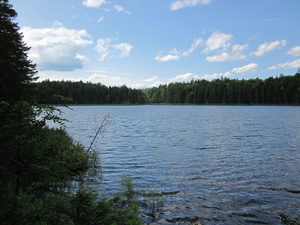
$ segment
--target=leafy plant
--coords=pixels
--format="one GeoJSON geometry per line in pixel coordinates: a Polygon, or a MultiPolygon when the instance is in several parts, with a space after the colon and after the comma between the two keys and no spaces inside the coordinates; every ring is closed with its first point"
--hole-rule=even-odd
{"type": "Polygon", "coordinates": [[[126,209],[131,213],[133,214],[137,214],[138,212],[138,201],[137,196],[134,190],[134,186],[131,178],[126,176],[123,176],[120,182],[120,188],[121,186],[118,196],[120,197],[121,203],[121,208],[126,209]]]}

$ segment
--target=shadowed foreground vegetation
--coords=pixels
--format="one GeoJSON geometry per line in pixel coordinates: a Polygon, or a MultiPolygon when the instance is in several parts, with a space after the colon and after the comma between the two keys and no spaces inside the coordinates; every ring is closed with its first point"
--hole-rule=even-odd
{"type": "Polygon", "coordinates": [[[54,104],[63,102],[69,104],[236,104],[285,105],[300,105],[300,73],[297,73],[293,76],[281,76],[275,78],[271,77],[264,80],[260,79],[239,80],[226,78],[216,79],[212,81],[202,80],[194,80],[188,83],[172,83],[146,89],[133,89],[129,88],[124,85],[120,87],[108,87],[100,83],[96,84],[90,83],[66,81],[50,81],[48,80],[37,83],[39,94],[39,102],[46,104],[54,104]]]}

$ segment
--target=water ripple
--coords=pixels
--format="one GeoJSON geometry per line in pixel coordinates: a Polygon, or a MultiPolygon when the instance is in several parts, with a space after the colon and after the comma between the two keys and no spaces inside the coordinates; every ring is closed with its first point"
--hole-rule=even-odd
{"type": "Polygon", "coordinates": [[[95,147],[101,154],[101,160],[103,168],[103,188],[106,193],[112,194],[118,190],[118,183],[122,175],[128,175],[133,178],[137,191],[149,188],[171,194],[163,196],[165,204],[160,213],[155,215],[156,223],[161,224],[168,223],[201,221],[202,224],[279,224],[279,214],[284,213],[292,215],[300,215],[300,188],[300,107],[273,107],[209,106],[106,106],[88,106],[86,107],[73,107],[72,111],[66,111],[65,116],[72,122],[67,124],[67,129],[74,138],[81,141],[84,145],[88,147],[96,127],[95,118],[108,113],[112,116],[112,123],[102,135],[95,147]]]}

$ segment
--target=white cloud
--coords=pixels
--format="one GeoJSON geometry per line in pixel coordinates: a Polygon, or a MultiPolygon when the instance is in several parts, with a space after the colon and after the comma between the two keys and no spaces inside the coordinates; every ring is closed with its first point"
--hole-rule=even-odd
{"type": "Polygon", "coordinates": [[[169,54],[165,56],[160,55],[155,57],[156,62],[157,61],[164,62],[178,60],[180,59],[180,56],[179,55],[175,55],[169,54]]]}
{"type": "Polygon", "coordinates": [[[99,22],[99,23],[103,21],[104,20],[104,16],[103,16],[99,17],[99,18],[97,22],[99,22]]]}
{"type": "Polygon", "coordinates": [[[172,78],[168,81],[171,83],[172,82],[189,82],[193,79],[198,79],[201,77],[198,75],[194,75],[191,73],[184,73],[186,74],[178,75],[174,78],[172,78]]]}
{"type": "Polygon", "coordinates": [[[115,75],[109,75],[110,72],[106,71],[101,71],[101,73],[95,73],[89,77],[84,79],[80,78],[75,80],[77,81],[81,80],[85,82],[99,83],[103,84],[107,86],[123,86],[124,84],[128,87],[135,88],[156,87],[164,83],[160,81],[158,81],[159,76],[154,76],[148,79],[142,80],[131,80],[127,77],[129,76],[119,74],[119,75],[113,74],[115,75]]]}
{"type": "Polygon", "coordinates": [[[150,78],[143,80],[146,82],[152,82],[156,81],[159,77],[158,76],[154,76],[150,78]]]}
{"type": "Polygon", "coordinates": [[[99,61],[102,61],[108,56],[109,52],[109,44],[111,41],[111,39],[107,38],[105,39],[98,39],[96,47],[95,47],[97,51],[100,55],[99,61]]]}
{"type": "Polygon", "coordinates": [[[141,87],[146,87],[144,86],[149,87],[158,87],[158,86],[163,84],[163,82],[159,81],[156,81],[153,83],[145,85],[143,84],[138,85],[141,87]]]}
{"type": "Polygon", "coordinates": [[[130,52],[133,47],[133,46],[127,43],[109,44],[113,41],[109,38],[105,38],[105,39],[100,38],[99,40],[98,38],[97,44],[95,48],[96,50],[100,55],[99,61],[103,61],[106,57],[110,56],[111,57],[117,56],[121,57],[125,57],[129,56],[130,52]]]}
{"type": "Polygon", "coordinates": [[[206,44],[207,47],[202,51],[203,54],[207,54],[212,51],[218,50],[220,49],[225,50],[232,44],[228,43],[228,42],[234,37],[230,34],[221,33],[220,31],[216,31],[207,39],[206,44]]]}
{"type": "Polygon", "coordinates": [[[186,51],[182,53],[182,56],[188,56],[194,52],[202,43],[203,45],[203,40],[200,38],[196,38],[198,39],[195,39],[191,47],[186,51]]]}
{"type": "Polygon", "coordinates": [[[298,60],[295,60],[291,62],[287,62],[279,64],[275,66],[270,67],[267,69],[272,70],[283,69],[287,69],[300,68],[300,59],[296,59],[298,60]]]}
{"type": "Polygon", "coordinates": [[[24,42],[28,44],[31,48],[29,52],[29,56],[38,66],[38,70],[70,71],[80,68],[82,68],[84,64],[88,59],[86,56],[79,55],[79,51],[84,48],[88,45],[92,44],[90,37],[86,30],[73,30],[62,27],[48,28],[38,29],[34,29],[30,27],[25,27],[20,30],[24,35],[24,42]]]}
{"type": "Polygon", "coordinates": [[[211,0],[183,0],[181,1],[177,1],[172,3],[170,7],[172,11],[173,10],[176,10],[181,9],[187,7],[193,7],[199,5],[206,5],[211,3],[213,1],[211,0]]]}
{"type": "Polygon", "coordinates": [[[218,55],[211,56],[207,56],[206,59],[209,62],[226,62],[231,61],[242,60],[246,58],[246,56],[242,52],[248,48],[248,44],[242,45],[236,45],[238,44],[231,46],[230,50],[227,50],[227,52],[224,52],[218,55]]]}
{"type": "Polygon", "coordinates": [[[222,62],[240,60],[244,59],[247,57],[242,53],[248,48],[248,44],[242,45],[234,44],[233,46],[229,41],[234,37],[230,34],[226,34],[219,31],[215,31],[205,42],[200,38],[196,38],[190,48],[186,51],[178,51],[176,48],[170,51],[168,55],[162,56],[164,55],[159,55],[155,57],[156,61],[164,62],[178,60],[182,57],[188,56],[192,54],[200,45],[205,45],[205,49],[200,52],[203,54],[208,54],[212,52],[217,52],[218,54],[211,56],[206,56],[206,60],[210,62],[222,62]]]}
{"type": "Polygon", "coordinates": [[[294,47],[287,52],[288,55],[291,55],[295,57],[300,56],[300,46],[295,46],[297,47],[294,47]]]}
{"type": "Polygon", "coordinates": [[[247,57],[242,53],[248,48],[248,44],[241,45],[237,44],[233,45],[230,41],[234,38],[231,34],[226,34],[219,31],[215,31],[205,42],[206,48],[200,52],[203,54],[208,54],[213,52],[217,53],[215,55],[211,56],[207,56],[206,59],[209,62],[224,62],[240,60],[244,59],[247,57]]]}
{"type": "Polygon", "coordinates": [[[122,43],[118,44],[111,46],[116,49],[121,51],[120,57],[124,57],[129,56],[130,52],[133,47],[133,46],[127,43],[122,43]]]}
{"type": "Polygon", "coordinates": [[[267,42],[266,42],[262,44],[258,47],[257,51],[251,53],[249,54],[254,55],[258,57],[261,56],[265,55],[266,53],[274,50],[279,49],[286,45],[287,43],[287,41],[285,40],[277,41],[279,40],[272,42],[271,43],[267,42]]]}
{"type": "Polygon", "coordinates": [[[95,83],[99,83],[103,84],[107,86],[121,86],[128,82],[128,78],[127,77],[117,76],[110,76],[106,74],[100,74],[97,73],[84,80],[87,81],[95,83]]]}
{"type": "Polygon", "coordinates": [[[59,21],[54,21],[54,27],[60,27],[64,25],[59,21]]]}
{"type": "Polygon", "coordinates": [[[170,51],[169,50],[169,54],[164,56],[160,55],[156,56],[155,59],[157,61],[164,62],[178,60],[182,57],[184,57],[188,56],[194,52],[203,42],[204,41],[200,38],[196,38],[190,48],[186,51],[179,51],[175,48],[170,51]]]}
{"type": "Polygon", "coordinates": [[[255,63],[251,63],[242,67],[233,68],[231,71],[228,71],[224,73],[221,73],[207,74],[201,77],[201,79],[210,80],[216,79],[220,79],[222,77],[233,77],[237,74],[244,74],[256,71],[258,67],[259,66],[255,63]]]}
{"type": "Polygon", "coordinates": [[[228,72],[222,73],[207,74],[201,77],[201,79],[209,80],[218,79],[222,77],[231,77],[235,75],[229,71],[228,72]]]}
{"type": "Polygon", "coordinates": [[[116,5],[115,4],[114,9],[119,12],[123,12],[129,15],[131,14],[131,13],[123,8],[124,7],[120,5],[116,5]]]}
{"type": "Polygon", "coordinates": [[[105,1],[107,0],[85,0],[81,3],[87,7],[96,8],[98,8],[105,4],[109,3],[105,1]]]}
{"type": "Polygon", "coordinates": [[[141,87],[157,87],[163,83],[164,82],[158,81],[159,77],[158,76],[154,76],[150,78],[144,80],[143,84],[138,85],[141,87]]]}
{"type": "Polygon", "coordinates": [[[251,63],[242,67],[233,68],[232,71],[233,72],[239,74],[245,74],[256,71],[258,67],[258,64],[254,63],[251,63]]]}
{"type": "Polygon", "coordinates": [[[85,56],[78,54],[76,54],[75,58],[80,60],[81,62],[85,63],[89,61],[89,58],[85,56]]]}

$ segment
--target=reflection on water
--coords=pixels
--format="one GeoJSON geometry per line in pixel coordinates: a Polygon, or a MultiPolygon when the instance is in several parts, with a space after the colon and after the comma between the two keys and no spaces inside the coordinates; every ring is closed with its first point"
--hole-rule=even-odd
{"type": "Polygon", "coordinates": [[[183,217],[187,221],[199,218],[202,224],[280,224],[279,214],[284,213],[292,215],[300,215],[300,163],[300,107],[252,106],[76,106],[71,110],[63,109],[65,118],[71,121],[66,124],[68,132],[88,148],[102,116],[106,114],[111,114],[111,124],[98,140],[94,147],[101,152],[101,158],[103,169],[103,180],[98,190],[110,194],[117,192],[119,179],[124,175],[130,175],[133,179],[136,189],[141,190],[157,190],[172,194],[164,195],[164,207],[156,216],[156,221],[161,223],[168,222],[179,223],[183,217]]]}

